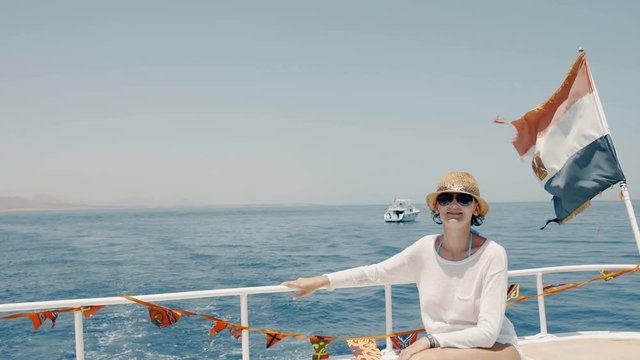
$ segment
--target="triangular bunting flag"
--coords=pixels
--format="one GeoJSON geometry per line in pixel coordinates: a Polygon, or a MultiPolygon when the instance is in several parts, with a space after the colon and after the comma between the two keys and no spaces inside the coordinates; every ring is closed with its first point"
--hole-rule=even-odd
{"type": "Polygon", "coordinates": [[[103,305],[99,305],[95,306],[89,306],[80,308],[81,312],[82,311],[85,318],[89,318],[90,317],[97,312],[101,310],[106,306],[103,305]]]}
{"type": "Polygon", "coordinates": [[[286,337],[287,336],[276,332],[269,332],[271,333],[266,333],[266,348],[269,348],[277,343],[286,337]]]}
{"type": "Polygon", "coordinates": [[[52,323],[51,329],[55,327],[55,322],[58,316],[58,311],[45,311],[41,312],[29,313],[28,316],[31,320],[35,330],[39,329],[46,319],[50,319],[52,323]]]}
{"type": "Polygon", "coordinates": [[[237,326],[228,324],[229,333],[237,340],[241,340],[242,336],[242,328],[241,328],[237,326]]]}
{"type": "Polygon", "coordinates": [[[180,318],[180,313],[171,309],[153,305],[148,307],[151,320],[158,328],[168,327],[176,323],[180,318]]]}
{"type": "Polygon", "coordinates": [[[228,323],[224,321],[220,320],[216,320],[218,321],[214,321],[211,327],[209,334],[211,336],[213,336],[221,332],[227,328],[228,323]]]}
{"type": "Polygon", "coordinates": [[[329,344],[333,339],[331,337],[315,336],[310,338],[310,341],[314,349],[314,353],[311,360],[320,360],[329,358],[328,348],[329,344]]]}
{"type": "Polygon", "coordinates": [[[347,340],[347,344],[353,355],[356,360],[380,360],[382,354],[377,345],[375,340],[371,338],[365,339],[351,339],[347,340]]]}
{"type": "Polygon", "coordinates": [[[400,352],[404,349],[412,344],[417,340],[418,336],[417,337],[418,332],[415,332],[403,335],[399,335],[391,337],[392,342],[397,350],[399,352],[400,352]]]}
{"type": "Polygon", "coordinates": [[[507,291],[507,300],[516,299],[520,296],[520,284],[516,283],[509,285],[507,291]]]}

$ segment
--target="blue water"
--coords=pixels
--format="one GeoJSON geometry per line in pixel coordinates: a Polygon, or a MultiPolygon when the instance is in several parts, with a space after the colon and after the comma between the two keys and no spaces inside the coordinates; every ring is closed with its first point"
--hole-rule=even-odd
{"type": "MultiPolygon", "coordinates": [[[[385,224],[381,219],[386,206],[360,206],[243,207],[206,209],[75,211],[15,213],[0,213],[0,276],[0,303],[5,303],[187,291],[219,288],[275,285],[287,280],[380,261],[406,247],[425,234],[436,233],[440,228],[423,212],[415,223],[385,224]]],[[[623,202],[594,202],[591,208],[565,226],[550,225],[546,231],[537,230],[551,214],[548,203],[496,203],[480,232],[502,244],[508,251],[511,269],[574,264],[605,263],[640,263],[623,202]]],[[[226,333],[208,337],[209,321],[185,316],[171,328],[158,329],[148,321],[146,308],[138,305],[120,305],[106,308],[85,322],[85,346],[87,359],[241,359],[241,344],[226,333]]],[[[250,326],[290,332],[337,336],[358,336],[384,333],[384,296],[381,287],[320,292],[306,300],[290,301],[291,294],[256,295],[249,298],[250,326]]],[[[609,282],[600,282],[546,298],[549,332],[608,329],[640,330],[640,310],[636,307],[640,294],[640,274],[630,274],[609,282]]],[[[0,320],[0,359],[74,359],[73,315],[61,314],[53,331],[47,325],[35,332],[28,319],[0,320]]],[[[307,340],[286,338],[271,349],[264,349],[264,335],[251,332],[252,359],[285,359],[310,358],[312,350],[307,340]]],[[[394,330],[421,328],[415,286],[394,286],[394,330]]],[[[224,318],[239,323],[239,301],[236,297],[166,303],[162,304],[224,318]]],[[[520,336],[538,333],[537,301],[533,300],[512,306],[507,313],[520,336]]],[[[576,282],[598,276],[596,272],[548,276],[546,283],[576,282]]],[[[533,280],[521,280],[523,295],[535,293],[533,280]]],[[[331,345],[331,353],[349,353],[343,341],[331,345]]]]}

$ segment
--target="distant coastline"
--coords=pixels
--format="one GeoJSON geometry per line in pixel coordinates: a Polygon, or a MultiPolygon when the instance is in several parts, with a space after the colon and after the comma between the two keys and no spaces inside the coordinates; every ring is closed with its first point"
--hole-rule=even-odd
{"type": "Polygon", "coordinates": [[[63,202],[50,201],[46,201],[9,196],[0,196],[0,212],[26,212],[33,211],[56,210],[60,210],[83,209],[92,208],[91,206],[83,204],[75,204],[63,202]]]}

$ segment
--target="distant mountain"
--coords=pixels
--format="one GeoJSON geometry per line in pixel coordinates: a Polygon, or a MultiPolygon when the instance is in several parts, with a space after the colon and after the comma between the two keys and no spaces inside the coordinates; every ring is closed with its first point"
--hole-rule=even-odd
{"type": "Polygon", "coordinates": [[[86,208],[86,205],[66,203],[67,202],[54,201],[50,201],[39,199],[29,199],[20,197],[4,196],[0,196],[0,211],[16,211],[39,210],[69,209],[78,208],[86,208]]]}
{"type": "Polygon", "coordinates": [[[210,206],[209,204],[186,199],[176,200],[159,200],[151,198],[141,197],[129,197],[127,198],[118,199],[104,204],[104,206],[115,207],[131,207],[135,208],[139,207],[144,208],[161,208],[184,207],[199,207],[210,206]]]}
{"type": "Polygon", "coordinates": [[[40,194],[30,198],[11,196],[0,196],[0,211],[60,210],[71,209],[92,209],[137,208],[162,208],[185,207],[205,207],[210,205],[203,203],[188,200],[172,201],[157,200],[148,198],[127,198],[100,204],[90,204],[68,201],[53,196],[40,194]]]}

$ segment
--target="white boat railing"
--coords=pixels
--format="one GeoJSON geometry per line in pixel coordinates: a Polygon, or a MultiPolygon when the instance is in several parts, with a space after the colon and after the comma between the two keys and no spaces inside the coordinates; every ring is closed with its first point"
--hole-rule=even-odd
{"type": "MultiPolygon", "coordinates": [[[[249,327],[248,299],[249,295],[289,292],[298,291],[284,286],[268,286],[197,291],[133,296],[136,298],[148,302],[157,302],[233,296],[240,296],[240,304],[241,324],[249,327]]],[[[126,299],[118,296],[110,297],[20,303],[6,304],[0,304],[0,313],[13,312],[20,312],[37,310],[71,308],[95,305],[109,305],[136,304],[126,299]]],[[[543,275],[555,273],[596,271],[606,270],[611,271],[620,271],[635,268],[636,264],[592,264],[588,265],[576,265],[536,268],[509,271],[509,278],[531,276],[535,276],[537,293],[541,294],[543,290],[543,275]]],[[[370,284],[358,286],[353,286],[349,288],[376,286],[385,286],[385,309],[386,333],[393,333],[391,286],[400,285],[404,283],[395,283],[393,284],[370,284]]],[[[84,360],[84,348],[83,317],[81,312],[74,312],[74,325],[76,352],[76,359],[84,360]]],[[[544,296],[538,296],[538,305],[540,328],[539,336],[547,336],[547,327],[544,296]]],[[[244,329],[242,339],[242,360],[250,360],[249,345],[249,337],[244,329]]],[[[386,345],[387,352],[392,348],[391,339],[387,338],[386,345]]]]}

